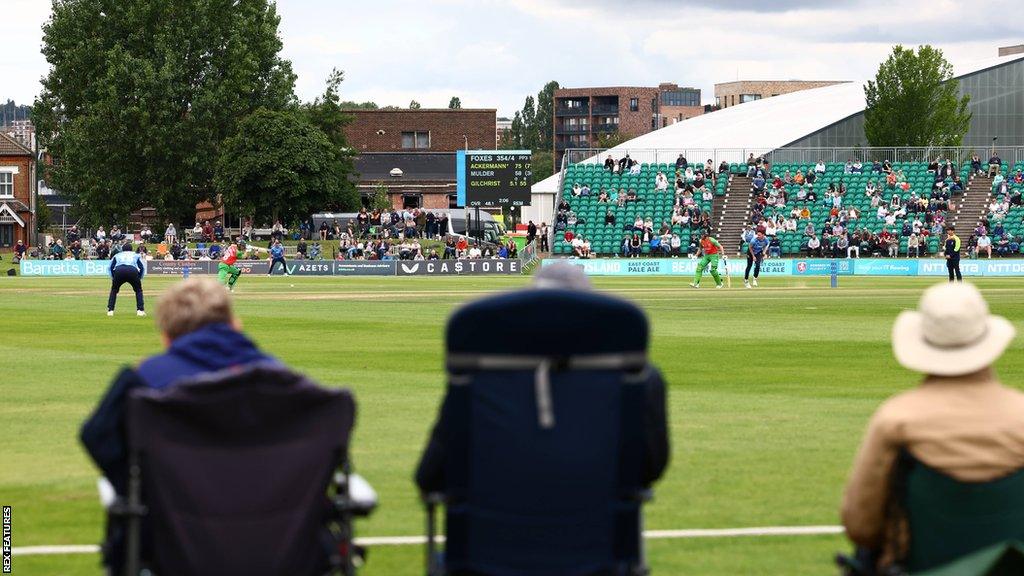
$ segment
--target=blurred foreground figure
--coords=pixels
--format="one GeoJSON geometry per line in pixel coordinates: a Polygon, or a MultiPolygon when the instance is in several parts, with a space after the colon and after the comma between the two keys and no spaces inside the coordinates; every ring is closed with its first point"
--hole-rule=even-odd
{"type": "Polygon", "coordinates": [[[642,537],[642,507],[652,483],[663,474],[669,455],[664,381],[648,360],[648,323],[642,311],[627,301],[589,291],[589,281],[576,266],[561,264],[540,269],[530,289],[485,298],[458,309],[450,318],[446,333],[448,385],[443,405],[415,478],[428,506],[428,570],[430,574],[496,574],[539,575],[642,574],[645,567],[642,537]],[[435,507],[446,506],[446,543],[443,555],[435,550],[435,507]],[[510,318],[522,330],[493,331],[493,318],[510,318]]]}
{"type": "Polygon", "coordinates": [[[967,554],[998,543],[1024,537],[1024,427],[1024,393],[1001,384],[991,366],[1013,340],[1016,330],[1005,318],[990,315],[986,301],[972,284],[953,283],[931,287],[923,294],[918,310],[901,312],[894,326],[892,335],[894,355],[902,366],[927,375],[919,386],[886,401],[873,415],[853,466],[842,505],[842,519],[848,536],[858,547],[855,573],[898,569],[916,572],[945,564],[967,554]]]}
{"type": "Polygon", "coordinates": [[[350,488],[357,482],[349,473],[348,444],[354,421],[355,405],[348,391],[322,388],[264,353],[240,331],[241,323],[232,311],[228,292],[213,279],[191,278],[172,287],[159,300],[156,318],[167,351],[121,371],[81,433],[82,442],[113,488],[106,500],[108,523],[103,562],[116,574],[212,574],[293,575],[326,573],[332,569],[351,574],[361,552],[351,544],[351,517],[370,513],[376,500],[371,490],[356,503],[350,488]]]}

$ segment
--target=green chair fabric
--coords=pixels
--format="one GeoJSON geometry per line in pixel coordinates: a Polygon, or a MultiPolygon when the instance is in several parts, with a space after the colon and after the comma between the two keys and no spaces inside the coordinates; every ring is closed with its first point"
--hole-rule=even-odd
{"type": "Polygon", "coordinates": [[[1024,470],[1019,470],[1008,476],[988,482],[978,483],[960,482],[918,461],[908,454],[903,455],[908,468],[903,499],[910,530],[910,545],[906,562],[907,569],[913,573],[938,567],[992,545],[1011,540],[1024,540],[1024,470]]]}

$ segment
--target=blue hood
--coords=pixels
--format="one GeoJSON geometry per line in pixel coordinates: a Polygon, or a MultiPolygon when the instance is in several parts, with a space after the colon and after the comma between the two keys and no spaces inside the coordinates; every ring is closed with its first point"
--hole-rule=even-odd
{"type": "Polygon", "coordinates": [[[138,368],[137,372],[145,383],[151,388],[163,388],[180,379],[204,373],[217,371],[228,368],[263,362],[279,365],[277,360],[261,352],[249,338],[226,324],[217,323],[208,325],[174,340],[166,352],[143,361],[138,368]]]}

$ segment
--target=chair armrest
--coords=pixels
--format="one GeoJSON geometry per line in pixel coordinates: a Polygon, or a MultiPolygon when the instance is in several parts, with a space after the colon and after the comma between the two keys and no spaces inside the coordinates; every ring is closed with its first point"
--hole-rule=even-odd
{"type": "Polygon", "coordinates": [[[119,498],[113,486],[105,476],[100,476],[97,481],[97,486],[100,502],[104,509],[109,511],[114,502],[119,498]]]}
{"type": "Polygon", "coordinates": [[[365,517],[370,515],[378,504],[378,497],[376,492],[366,480],[357,474],[351,473],[338,472],[333,479],[337,487],[337,493],[332,501],[336,511],[343,514],[350,514],[357,517],[365,517]]]}
{"type": "Polygon", "coordinates": [[[644,503],[652,501],[654,497],[654,490],[651,488],[645,488],[641,489],[634,493],[633,499],[644,503]]]}

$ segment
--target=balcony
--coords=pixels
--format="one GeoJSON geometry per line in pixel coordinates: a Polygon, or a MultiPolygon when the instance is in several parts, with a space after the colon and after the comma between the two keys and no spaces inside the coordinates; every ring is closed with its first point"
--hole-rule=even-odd
{"type": "Polygon", "coordinates": [[[567,125],[557,127],[555,131],[556,134],[587,134],[589,131],[589,125],[579,125],[571,126],[567,125]]]}
{"type": "Polygon", "coordinates": [[[567,107],[560,106],[556,107],[555,116],[585,116],[589,115],[589,107],[585,106],[567,107]]]}
{"type": "Polygon", "coordinates": [[[596,105],[592,106],[593,111],[593,115],[618,115],[619,109],[617,105],[603,104],[605,105],[596,105]]]}
{"type": "Polygon", "coordinates": [[[613,123],[609,123],[605,124],[593,124],[593,133],[613,133],[618,131],[618,124],[613,123]]]}

